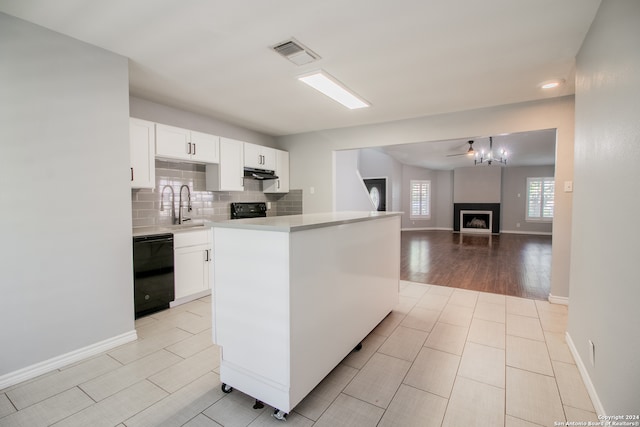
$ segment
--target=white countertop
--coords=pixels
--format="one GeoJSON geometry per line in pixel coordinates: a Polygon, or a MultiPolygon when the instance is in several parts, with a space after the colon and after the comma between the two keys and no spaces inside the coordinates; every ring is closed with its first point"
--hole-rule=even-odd
{"type": "Polygon", "coordinates": [[[280,216],[242,219],[209,222],[208,226],[217,227],[269,231],[292,232],[318,228],[327,227],[350,223],[378,219],[386,217],[401,216],[402,212],[352,211],[347,212],[333,212],[280,216]]]}
{"type": "Polygon", "coordinates": [[[162,225],[152,226],[134,227],[132,231],[133,237],[146,236],[162,234],[172,234],[177,232],[181,232],[191,230],[205,229],[203,228],[210,226],[210,221],[198,221],[200,222],[190,223],[190,222],[180,225],[162,225]]]}

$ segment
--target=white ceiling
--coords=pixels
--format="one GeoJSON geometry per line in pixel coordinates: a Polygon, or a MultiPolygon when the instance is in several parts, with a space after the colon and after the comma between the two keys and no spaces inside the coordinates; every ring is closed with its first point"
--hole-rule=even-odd
{"type": "Polygon", "coordinates": [[[0,0],[0,10],[15,16],[130,58],[130,88],[133,95],[217,118],[274,136],[395,120],[573,94],[574,60],[601,0],[376,0],[328,0],[313,2],[294,0],[247,1],[195,0],[0,0]],[[297,81],[294,76],[322,67],[372,104],[368,109],[348,110],[297,81]],[[293,36],[322,57],[318,62],[298,67],[272,51],[270,47],[293,36]],[[559,89],[544,94],[536,85],[551,78],[564,78],[568,83],[559,89]]]}
{"type": "MultiPolygon", "coordinates": [[[[473,147],[478,154],[483,150],[488,153],[490,144],[488,136],[482,136],[456,140],[452,140],[394,145],[379,149],[401,163],[436,170],[450,170],[461,167],[474,166],[474,156],[465,155],[469,147],[468,140],[474,140],[473,147]]],[[[494,154],[499,154],[501,150],[505,150],[507,154],[507,166],[530,166],[555,165],[556,129],[544,130],[492,136],[494,154]]]]}

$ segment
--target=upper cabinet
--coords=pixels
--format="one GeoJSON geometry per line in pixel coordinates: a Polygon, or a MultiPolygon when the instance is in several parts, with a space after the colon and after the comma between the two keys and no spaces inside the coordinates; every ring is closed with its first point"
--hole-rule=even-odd
{"type": "Polygon", "coordinates": [[[155,188],[155,132],[154,123],[136,118],[130,118],[130,179],[132,188],[155,188]]]}
{"type": "Polygon", "coordinates": [[[276,166],[276,150],[272,148],[244,142],[244,165],[245,167],[269,170],[275,170],[276,166]]]}
{"type": "Polygon", "coordinates": [[[199,132],[167,125],[160,124],[156,124],[156,155],[158,158],[178,160],[201,163],[217,163],[220,161],[219,148],[219,137],[199,132]]]}
{"type": "Polygon", "coordinates": [[[264,181],[263,186],[263,193],[289,193],[289,153],[281,150],[274,150],[276,155],[275,173],[279,179],[264,181]]]}
{"type": "Polygon", "coordinates": [[[206,190],[211,191],[244,191],[244,157],[243,142],[223,137],[220,137],[220,159],[219,164],[207,164],[206,169],[206,190]]]}

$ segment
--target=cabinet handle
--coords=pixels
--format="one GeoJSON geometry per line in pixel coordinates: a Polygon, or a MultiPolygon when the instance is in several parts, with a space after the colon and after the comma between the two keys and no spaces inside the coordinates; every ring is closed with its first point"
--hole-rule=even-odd
{"type": "Polygon", "coordinates": [[[209,260],[209,252],[208,250],[209,249],[205,250],[205,262],[208,262],[209,260]]]}
{"type": "Polygon", "coordinates": [[[192,145],[189,141],[188,146],[187,154],[192,154],[191,151],[191,145],[192,145]]]}
{"type": "Polygon", "coordinates": [[[277,180],[277,188],[280,189],[280,180],[277,180]]]}
{"type": "Polygon", "coordinates": [[[129,168],[131,169],[131,181],[134,181],[134,174],[133,167],[129,168]]]}
{"type": "Polygon", "coordinates": [[[193,155],[196,155],[196,145],[197,144],[193,143],[193,155]]]}

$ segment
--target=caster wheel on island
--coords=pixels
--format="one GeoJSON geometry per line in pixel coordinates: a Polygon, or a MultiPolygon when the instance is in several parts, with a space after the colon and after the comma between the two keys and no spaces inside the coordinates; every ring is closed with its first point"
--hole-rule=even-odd
{"type": "Polygon", "coordinates": [[[362,347],[362,343],[359,343],[353,350],[353,352],[357,352],[361,350],[363,346],[362,347]]]}
{"type": "Polygon", "coordinates": [[[233,390],[233,388],[224,383],[222,383],[221,388],[222,392],[225,393],[231,393],[233,390]]]}
{"type": "Polygon", "coordinates": [[[286,421],[286,418],[288,414],[283,411],[276,409],[275,408],[273,415],[273,417],[277,419],[282,421],[286,421]]]}

